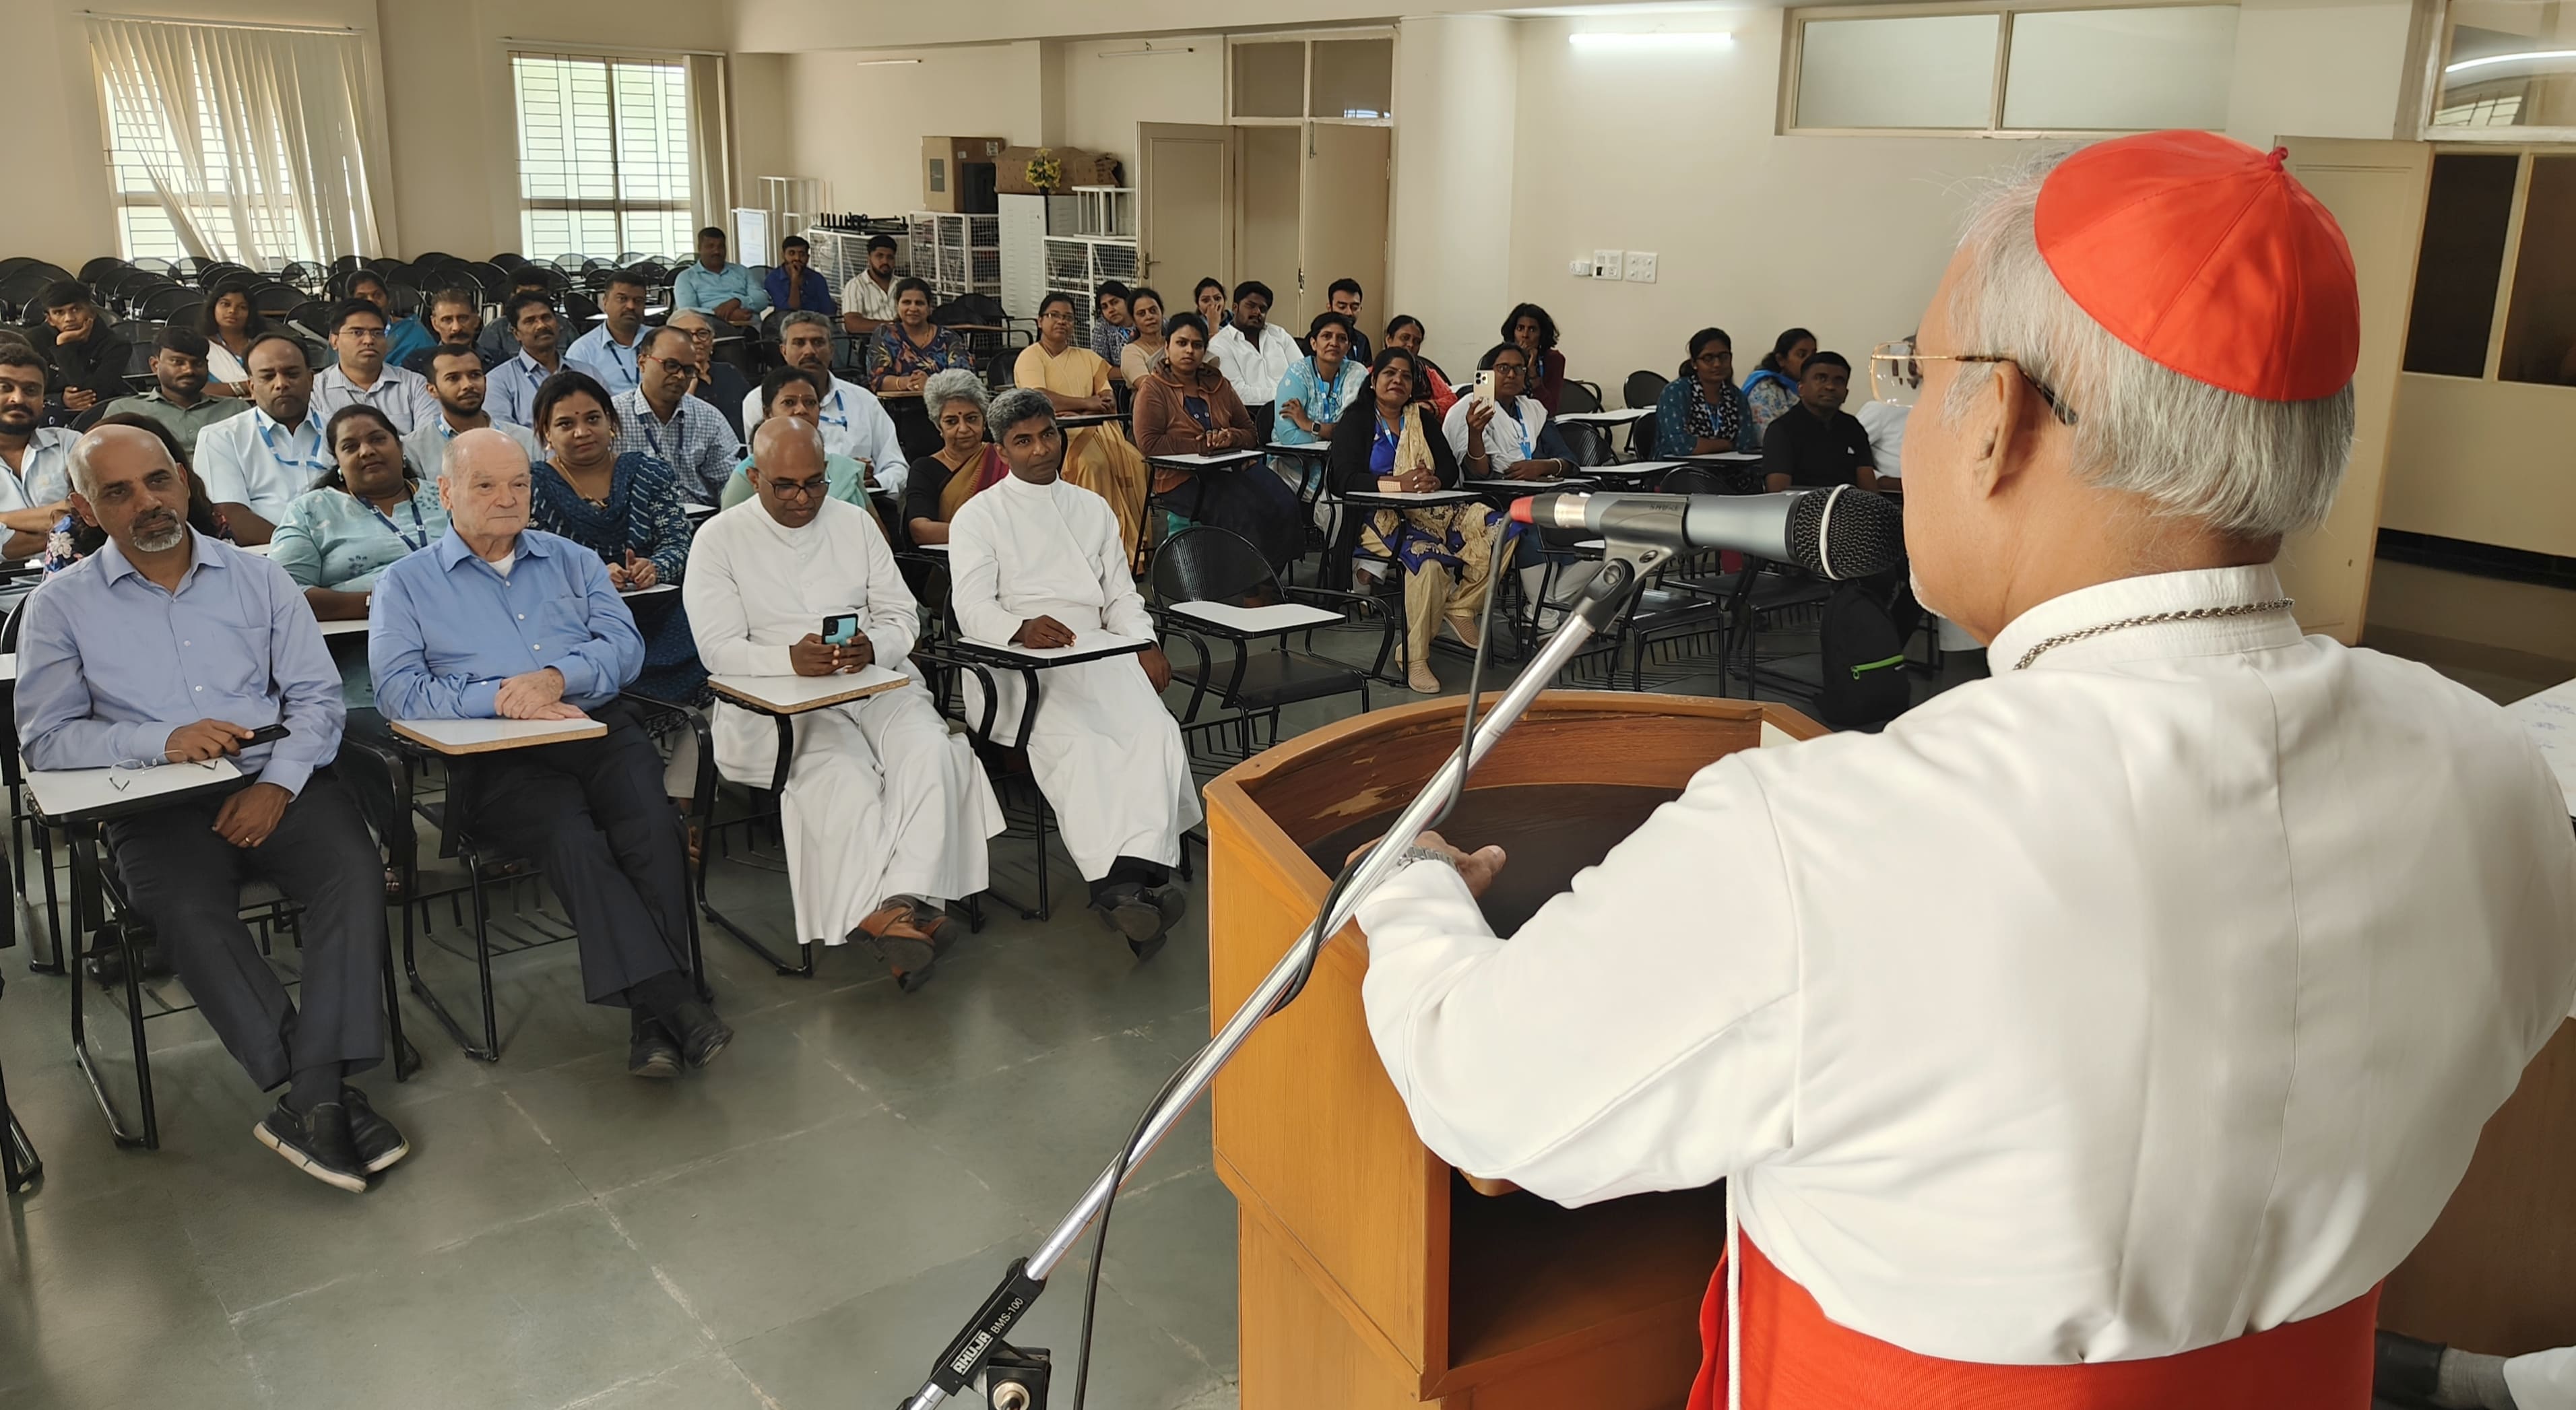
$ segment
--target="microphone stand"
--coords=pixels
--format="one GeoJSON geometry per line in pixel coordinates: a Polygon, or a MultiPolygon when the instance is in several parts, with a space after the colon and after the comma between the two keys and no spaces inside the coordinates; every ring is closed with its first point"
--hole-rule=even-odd
{"type": "Polygon", "coordinates": [[[1033,1253],[1012,1263],[1002,1280],[943,1352],[922,1388],[903,1404],[903,1410],[930,1410],[964,1391],[1043,1291],[1048,1277],[1122,1185],[1145,1161],[1261,1022],[1292,997],[1315,955],[1394,869],[1403,852],[1554,677],[1591,638],[1610,624],[1645,577],[1672,556],[1671,544],[1612,541],[1606,544],[1602,569],[1585,587],[1559,628],[1525,666],[1478,726],[1463,758],[1455,752],[1389,826],[1326,913],[1317,918],[1167,1089],[1122,1157],[1110,1163],[1033,1253]]]}

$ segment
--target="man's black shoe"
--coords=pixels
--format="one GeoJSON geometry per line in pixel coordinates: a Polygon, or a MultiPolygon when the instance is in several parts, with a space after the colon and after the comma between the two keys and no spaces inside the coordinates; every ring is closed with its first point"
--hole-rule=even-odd
{"type": "Polygon", "coordinates": [[[318,1103],[308,1112],[298,1115],[282,1100],[253,1130],[256,1139],[305,1173],[322,1182],[352,1193],[363,1193],[367,1187],[366,1176],[351,1139],[346,1107],[337,1102],[318,1103]]]}
{"type": "Polygon", "coordinates": [[[390,1120],[373,1111],[366,1095],[356,1088],[343,1086],[340,1102],[346,1110],[350,1140],[364,1171],[370,1175],[380,1173],[405,1158],[410,1152],[408,1141],[390,1120]]]}
{"type": "Polygon", "coordinates": [[[732,1039],[734,1031],[720,1019],[709,1005],[693,998],[677,1005],[663,1021],[677,1036],[679,1048],[691,1068],[705,1068],[732,1039]]]}
{"type": "Polygon", "coordinates": [[[630,1041],[629,1073],[642,1078],[666,1079],[676,1076],[682,1068],[681,1048],[666,1031],[660,1021],[638,1017],[630,1041]]]}
{"type": "Polygon", "coordinates": [[[1149,959],[1160,950],[1170,923],[1157,899],[1140,883],[1123,883],[1105,889],[1094,905],[1106,924],[1123,936],[1138,960],[1149,959]]]}

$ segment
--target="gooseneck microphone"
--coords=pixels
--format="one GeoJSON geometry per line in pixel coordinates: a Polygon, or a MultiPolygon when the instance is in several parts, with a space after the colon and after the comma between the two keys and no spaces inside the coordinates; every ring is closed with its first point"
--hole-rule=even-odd
{"type": "Polygon", "coordinates": [[[1788,563],[1837,581],[1885,572],[1903,560],[1902,517],[1889,500],[1849,485],[1760,495],[1668,495],[1616,493],[1549,493],[1519,498],[1510,508],[1514,520],[1535,526],[1666,545],[1677,551],[1723,549],[1788,563]]]}

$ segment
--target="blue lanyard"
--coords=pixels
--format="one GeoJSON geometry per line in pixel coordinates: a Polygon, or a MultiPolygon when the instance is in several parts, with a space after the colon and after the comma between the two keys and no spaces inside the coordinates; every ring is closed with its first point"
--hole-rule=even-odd
{"type": "Polygon", "coordinates": [[[843,429],[849,429],[850,422],[846,414],[840,414],[843,402],[843,395],[836,381],[831,402],[833,414],[818,414],[823,424],[837,426],[843,429]]]}
{"type": "Polygon", "coordinates": [[[405,505],[417,535],[405,532],[388,516],[372,502],[361,499],[361,504],[385,527],[392,532],[411,550],[425,549],[429,537],[415,498],[407,501],[405,505]]]}
{"type": "Polygon", "coordinates": [[[607,353],[611,363],[626,379],[629,386],[618,390],[631,389],[640,383],[640,370],[638,359],[640,348],[640,332],[638,347],[634,349],[622,348],[604,326],[601,330],[601,345],[607,353]],[[619,355],[622,351],[626,356],[621,360],[619,355]]]}
{"type": "MultiPolygon", "coordinates": [[[[1519,454],[1506,464],[1514,464],[1531,459],[1534,452],[1534,442],[1521,416],[1517,403],[1507,408],[1499,408],[1509,419],[1513,427],[1519,454]]],[[[1503,466],[1488,467],[1499,471],[1503,466]]]]}
{"type": "MultiPolygon", "coordinates": [[[[320,457],[318,449],[313,458],[298,461],[290,459],[280,453],[271,433],[271,424],[262,412],[257,429],[265,447],[273,462],[291,473],[299,463],[319,475],[328,474],[334,467],[330,462],[320,457]]],[[[321,434],[320,423],[309,409],[306,421],[296,429],[299,433],[306,425],[314,428],[318,445],[321,434]]]]}

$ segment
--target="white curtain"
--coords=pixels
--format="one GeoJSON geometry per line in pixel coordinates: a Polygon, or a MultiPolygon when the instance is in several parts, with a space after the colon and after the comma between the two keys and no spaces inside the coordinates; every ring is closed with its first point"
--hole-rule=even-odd
{"type": "Polygon", "coordinates": [[[311,33],[208,25],[91,18],[91,50],[104,86],[119,165],[140,167],[188,254],[261,266],[272,259],[315,259],[382,252],[374,205],[381,172],[374,154],[382,150],[365,39],[357,34],[311,33]]]}
{"type": "MultiPolygon", "coordinates": [[[[730,227],[729,211],[733,203],[730,154],[732,144],[728,121],[727,67],[724,55],[692,54],[686,58],[688,97],[691,110],[690,185],[694,220],[699,227],[711,225],[730,227]]],[[[775,252],[733,251],[731,257],[748,265],[766,263],[775,252]]]]}

